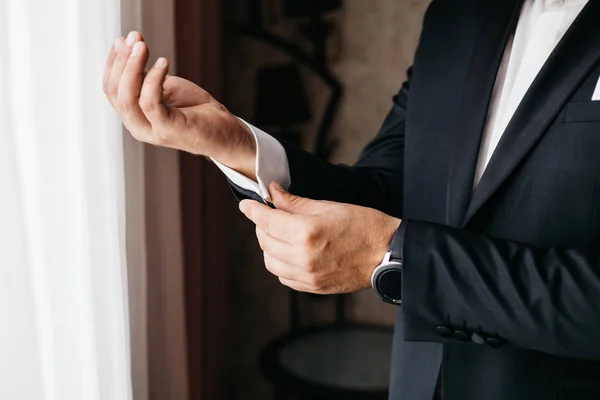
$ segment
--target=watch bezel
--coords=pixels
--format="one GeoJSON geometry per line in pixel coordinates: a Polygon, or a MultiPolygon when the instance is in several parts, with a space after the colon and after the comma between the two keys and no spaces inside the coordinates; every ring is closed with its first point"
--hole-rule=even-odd
{"type": "Polygon", "coordinates": [[[390,304],[398,305],[398,306],[402,304],[402,299],[394,299],[390,297],[383,293],[379,285],[379,281],[382,276],[387,272],[391,270],[396,271],[402,272],[403,268],[402,262],[398,261],[386,261],[374,269],[372,276],[371,283],[377,294],[380,298],[383,301],[390,304]]]}

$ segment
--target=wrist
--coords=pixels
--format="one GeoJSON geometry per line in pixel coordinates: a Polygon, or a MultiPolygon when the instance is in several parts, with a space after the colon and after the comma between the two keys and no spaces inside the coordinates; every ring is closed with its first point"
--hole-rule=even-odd
{"type": "Polygon", "coordinates": [[[372,256],[367,268],[368,276],[370,282],[372,274],[376,267],[382,263],[388,251],[393,237],[400,227],[403,220],[386,215],[385,216],[384,220],[380,225],[380,232],[381,234],[378,238],[373,251],[372,256]]]}
{"type": "Polygon", "coordinates": [[[371,278],[371,284],[375,291],[382,301],[398,306],[402,304],[403,261],[403,247],[406,224],[402,221],[394,233],[384,257],[377,267],[373,270],[371,278]]]}
{"type": "Polygon", "coordinates": [[[226,133],[226,137],[230,138],[225,149],[212,157],[220,163],[240,173],[250,179],[256,181],[256,159],[257,155],[256,142],[254,135],[248,126],[241,121],[236,117],[232,115],[234,121],[231,125],[231,131],[226,133]]]}
{"type": "Polygon", "coordinates": [[[399,230],[403,220],[396,218],[388,216],[388,221],[382,233],[383,233],[382,248],[380,249],[380,253],[377,262],[378,266],[384,258],[388,251],[389,251],[392,240],[397,231],[399,230]]]}

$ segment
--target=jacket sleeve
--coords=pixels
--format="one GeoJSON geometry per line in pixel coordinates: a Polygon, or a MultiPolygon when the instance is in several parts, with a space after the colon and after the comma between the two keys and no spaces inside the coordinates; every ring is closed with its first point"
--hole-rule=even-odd
{"type": "MultiPolygon", "coordinates": [[[[379,133],[363,150],[358,161],[354,166],[336,165],[324,161],[297,147],[283,141],[281,142],[285,149],[289,164],[291,179],[290,192],[296,195],[317,200],[327,200],[353,204],[374,208],[396,217],[402,217],[402,198],[404,151],[404,141],[406,110],[410,92],[410,70],[408,71],[409,79],[394,98],[392,108],[387,116],[379,133]]],[[[237,199],[252,198],[259,201],[259,196],[230,183],[237,199]]]]}
{"type": "Polygon", "coordinates": [[[491,238],[475,232],[459,230],[445,226],[415,221],[407,221],[404,245],[403,305],[405,340],[414,341],[481,344],[496,347],[511,345],[567,357],[600,359],[600,253],[594,249],[540,248],[525,244],[491,238]]]}

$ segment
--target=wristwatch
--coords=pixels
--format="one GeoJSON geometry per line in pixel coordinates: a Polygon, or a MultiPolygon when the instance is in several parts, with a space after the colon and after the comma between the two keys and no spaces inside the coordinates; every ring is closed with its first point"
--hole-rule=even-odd
{"type": "Polygon", "coordinates": [[[406,226],[405,222],[403,221],[393,237],[389,249],[380,265],[376,267],[373,272],[371,280],[372,286],[378,295],[384,302],[396,305],[401,305],[402,301],[402,277],[403,265],[402,258],[404,237],[406,226]]]}

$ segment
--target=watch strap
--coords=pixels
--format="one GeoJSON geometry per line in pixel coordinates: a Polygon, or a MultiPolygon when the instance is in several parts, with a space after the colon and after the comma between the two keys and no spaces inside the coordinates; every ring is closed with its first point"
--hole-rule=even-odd
{"type": "Polygon", "coordinates": [[[404,237],[405,237],[406,225],[407,225],[405,221],[402,221],[398,229],[395,233],[390,244],[389,250],[390,256],[390,261],[402,261],[403,257],[404,237]]]}

